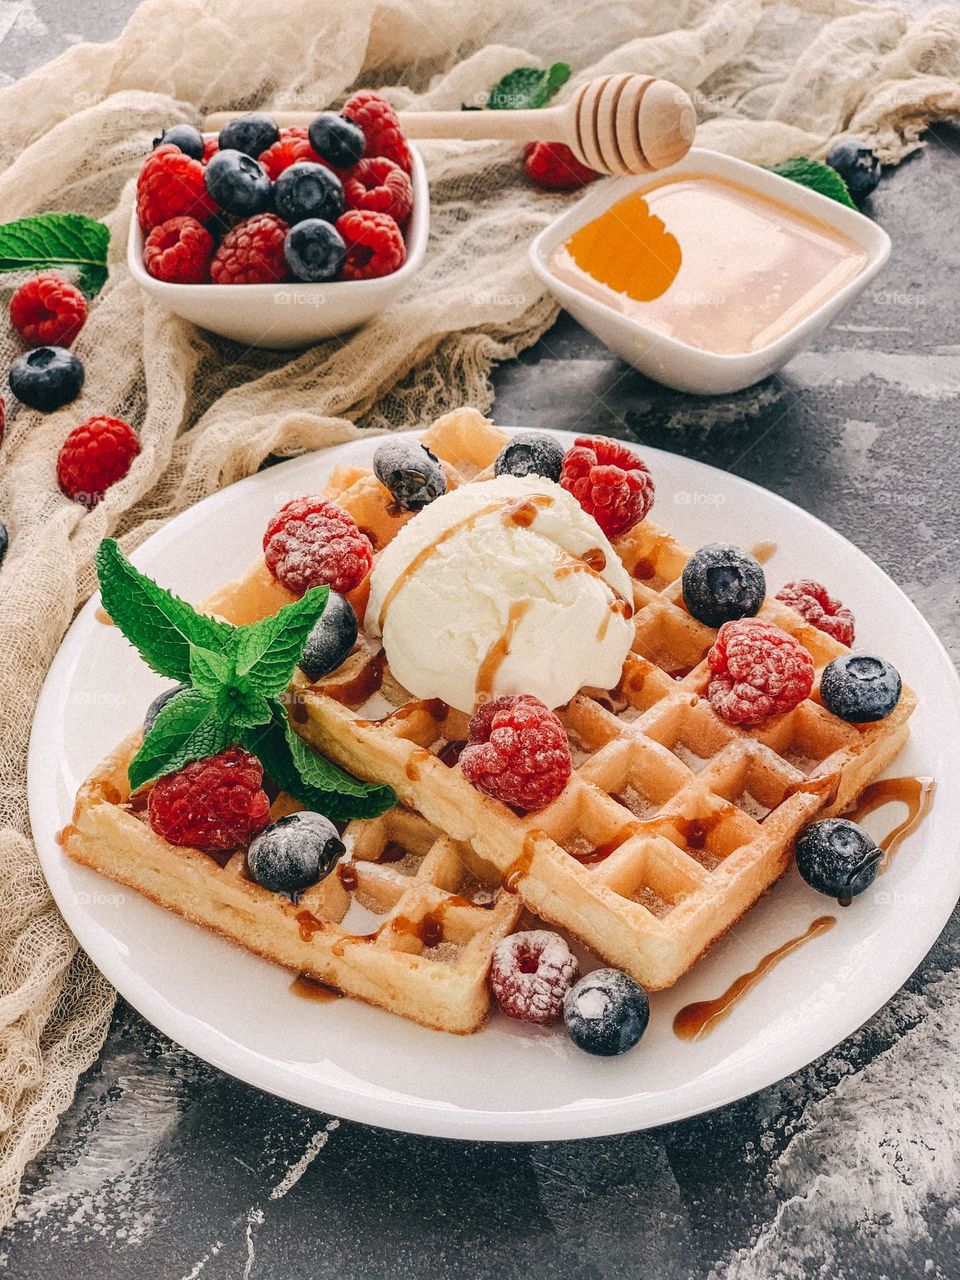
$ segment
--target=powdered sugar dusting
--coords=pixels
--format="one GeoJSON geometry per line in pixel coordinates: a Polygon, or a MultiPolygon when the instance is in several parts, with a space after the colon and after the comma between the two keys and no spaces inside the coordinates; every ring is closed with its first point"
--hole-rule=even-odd
{"type": "Polygon", "coordinates": [[[803,1280],[814,1275],[832,1276],[844,1273],[839,1241],[856,1236],[886,1274],[912,1274],[910,1247],[931,1239],[926,1213],[933,1199],[945,1197],[956,1214],[960,1173],[960,1146],[948,1137],[960,1131],[960,1097],[955,1086],[957,1045],[960,1041],[960,974],[946,974],[926,989],[923,998],[903,991],[878,1020],[897,1023],[906,1017],[920,1019],[891,1046],[862,1069],[841,1079],[832,1092],[806,1108],[801,1125],[773,1166],[769,1179],[780,1201],[775,1214],[751,1244],[713,1274],[720,1280],[803,1280]]]}

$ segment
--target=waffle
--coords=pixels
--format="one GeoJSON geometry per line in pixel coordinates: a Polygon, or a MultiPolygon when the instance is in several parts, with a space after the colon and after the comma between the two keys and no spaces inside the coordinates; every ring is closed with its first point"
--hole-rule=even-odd
{"type": "MultiPolygon", "coordinates": [[[[461,848],[418,815],[398,806],[376,819],[349,824],[343,836],[351,859],[294,901],[266,890],[249,878],[243,849],[218,860],[209,854],[168,844],[143,821],[143,795],[131,801],[126,769],[141,740],[137,734],[126,741],[79,790],[72,822],[61,835],[62,847],[72,859],[138,891],[151,900],[265,958],[327,986],[436,1029],[459,1033],[476,1032],[488,1016],[490,1001],[487,978],[493,947],[514,928],[521,907],[516,898],[481,885],[464,863],[461,848]]],[[[282,794],[272,806],[273,819],[300,807],[282,794]]]]}
{"type": "MultiPolygon", "coordinates": [[[[440,702],[416,700],[394,679],[378,644],[362,634],[356,650],[334,675],[312,684],[298,674],[290,694],[291,721],[304,738],[357,776],[392,785],[400,805],[378,819],[350,824],[345,835],[353,860],[293,903],[250,882],[241,851],[221,866],[206,853],[170,846],[152,832],[130,802],[125,769],[138,743],[131,739],[84,785],[63,843],[70,856],[269,959],[431,1027],[464,1032],[478,1028],[488,1011],[487,975],[493,946],[515,927],[521,908],[571,933],[597,955],[653,990],[669,986],[764,893],[789,864],[795,834],[814,817],[844,812],[902,748],[916,698],[906,687],[894,714],[876,725],[853,726],[827,713],[815,690],[797,709],[748,731],[722,722],[702,695],[710,677],[705,657],[717,633],[693,619],[683,606],[679,580],[690,551],[648,519],[614,543],[633,581],[636,637],[614,690],[584,689],[558,712],[569,734],[575,771],[561,798],[541,812],[523,817],[472,788],[456,765],[468,718],[440,702]],[[351,903],[383,918],[349,932],[351,903]]],[[[444,462],[450,487],[487,477],[506,436],[471,409],[440,418],[421,438],[444,462]]],[[[382,550],[407,519],[367,467],[336,470],[326,488],[382,550]]],[[[205,602],[208,610],[238,624],[252,621],[293,600],[260,562],[205,602]]],[[[770,598],[760,613],[797,637],[812,656],[818,672],[845,648],[770,598]]],[[[349,597],[362,618],[367,584],[349,597]]]]}
{"type": "MultiPolygon", "coordinates": [[[[455,763],[467,729],[466,717],[441,703],[415,701],[393,680],[379,648],[367,640],[333,676],[313,684],[298,675],[293,721],[304,739],[358,776],[390,784],[406,804],[465,847],[465,858],[481,878],[504,885],[535,915],[570,932],[596,954],[652,990],[672,985],[788,868],[796,833],[815,817],[843,813],[903,747],[916,697],[906,687],[894,714],[877,724],[854,726],[830,714],[818,698],[819,675],[826,664],[847,649],[771,597],[759,614],[795,636],[811,655],[818,674],[811,696],[792,711],[749,730],[732,726],[719,718],[703,695],[711,675],[705,657],[717,633],[692,618],[683,606],[680,577],[691,551],[648,519],[613,543],[633,580],[636,637],[615,690],[583,690],[558,712],[568,732],[576,768],[560,799],[541,812],[524,817],[473,789],[455,763]]],[[[440,418],[423,440],[451,468],[458,484],[486,476],[506,437],[471,410],[440,418]]],[[[353,469],[335,474],[331,493],[383,547],[404,521],[370,471],[353,469]]]]}

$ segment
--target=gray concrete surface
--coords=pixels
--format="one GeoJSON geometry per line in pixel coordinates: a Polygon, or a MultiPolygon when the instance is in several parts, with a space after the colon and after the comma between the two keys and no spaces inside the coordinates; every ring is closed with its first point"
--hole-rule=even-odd
{"type": "MultiPolygon", "coordinates": [[[[15,1222],[0,1243],[0,1268],[21,1280],[60,1275],[102,1279],[293,1280],[297,1277],[540,1277],[765,1280],[819,1276],[855,1280],[960,1274],[960,931],[956,914],[930,955],[888,1006],[846,1042],[792,1078],[719,1112],[648,1133],[576,1144],[517,1146],[462,1145],[386,1133],[307,1112],[234,1081],[171,1044],[121,1002],[102,1058],[86,1076],[53,1141],[29,1172],[15,1222]]],[[[650,385],[565,318],[522,360],[498,370],[496,415],[503,422],[602,431],[689,454],[763,484],[820,516],[872,555],[917,602],[957,659],[960,655],[960,463],[956,422],[960,399],[960,323],[958,319],[960,132],[943,127],[925,151],[885,178],[871,209],[896,243],[891,266],[850,313],[782,375],[738,395],[704,402],[650,385]]],[[[119,26],[130,0],[71,5],[0,3],[0,70],[15,76],[80,34],[105,39],[119,26]]]]}

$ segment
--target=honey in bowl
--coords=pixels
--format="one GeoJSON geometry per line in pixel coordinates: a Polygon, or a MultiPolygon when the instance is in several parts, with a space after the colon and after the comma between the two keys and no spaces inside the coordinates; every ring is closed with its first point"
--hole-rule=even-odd
{"type": "Polygon", "coordinates": [[[817,219],[739,183],[702,173],[664,179],[625,197],[571,235],[551,256],[551,267],[559,280],[672,338],[711,353],[731,355],[758,351],[783,336],[864,269],[869,255],[850,238],[817,219]]]}

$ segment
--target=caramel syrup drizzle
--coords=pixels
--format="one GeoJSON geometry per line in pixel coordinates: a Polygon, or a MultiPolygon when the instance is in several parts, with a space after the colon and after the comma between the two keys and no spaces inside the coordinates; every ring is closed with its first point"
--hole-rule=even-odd
{"type": "Polygon", "coordinates": [[[506,626],[500,637],[490,646],[479,667],[475,687],[475,702],[479,703],[490,698],[495,680],[501,666],[509,653],[517,629],[522,619],[531,607],[532,601],[527,599],[513,601],[510,606],[506,626]]]}
{"type": "Polygon", "coordinates": [[[343,997],[342,992],[302,972],[294,978],[289,987],[290,993],[304,999],[324,1003],[336,1000],[343,997]]]}
{"type": "Polygon", "coordinates": [[[753,969],[741,975],[718,998],[687,1004],[674,1017],[673,1030],[678,1039],[697,1040],[709,1033],[754,986],[786,956],[813,938],[833,928],[836,923],[836,917],[828,915],[815,919],[805,932],[789,940],[763,957],[753,969]]]}
{"type": "MultiPolygon", "coordinates": [[[[934,779],[927,777],[900,777],[871,783],[863,792],[858,803],[848,816],[851,821],[857,822],[888,803],[901,803],[907,806],[907,816],[876,843],[881,851],[880,874],[888,869],[893,855],[904,839],[918,827],[932,807],[935,788],[934,779]]],[[[789,940],[763,958],[754,969],[738,977],[722,995],[713,1000],[696,1002],[681,1009],[674,1019],[673,1029],[678,1038],[693,1040],[707,1034],[759,981],[779,960],[809,940],[833,927],[837,917],[823,916],[815,920],[803,934],[789,940]]],[[[851,872],[851,882],[867,865],[866,861],[851,872]]],[[[840,897],[840,905],[849,905],[850,897],[840,897]]]]}

